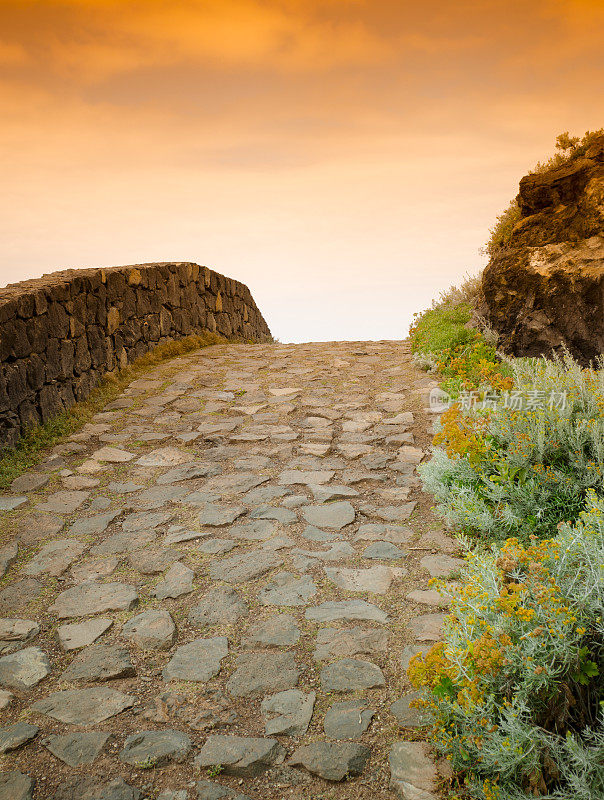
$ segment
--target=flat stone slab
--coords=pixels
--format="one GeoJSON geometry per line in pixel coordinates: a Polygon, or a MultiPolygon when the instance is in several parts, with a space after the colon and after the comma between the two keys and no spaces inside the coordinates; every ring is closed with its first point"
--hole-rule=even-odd
{"type": "Polygon", "coordinates": [[[35,621],[17,618],[0,618],[0,654],[8,653],[21,648],[23,644],[30,641],[36,637],[40,631],[40,625],[35,621]]]}
{"type": "Polygon", "coordinates": [[[244,653],[237,657],[234,672],[228,681],[226,687],[228,692],[235,697],[256,697],[271,691],[274,692],[294,688],[298,681],[300,673],[292,653],[271,652],[269,653],[244,653]]]}
{"type": "Polygon", "coordinates": [[[309,600],[317,594],[317,587],[310,577],[304,576],[300,578],[290,572],[280,572],[275,575],[259,593],[258,598],[261,605],[294,607],[307,605],[309,600]]]}
{"type": "Polygon", "coordinates": [[[386,594],[390,588],[393,580],[407,571],[380,565],[362,569],[325,567],[326,577],[339,587],[347,591],[366,592],[377,594],[386,594]]]}
{"type": "Polygon", "coordinates": [[[305,734],[310,723],[317,694],[313,692],[306,694],[296,689],[290,689],[273,695],[264,699],[261,704],[261,712],[265,722],[265,732],[267,736],[281,735],[300,736],[305,734]]]}
{"type": "Polygon", "coordinates": [[[121,635],[143,649],[157,649],[162,650],[169,649],[175,642],[177,633],[175,624],[169,612],[162,609],[148,609],[127,621],[122,627],[121,635]]]}
{"type": "MultiPolygon", "coordinates": [[[[257,507],[250,515],[250,519],[258,519],[273,520],[282,525],[294,524],[297,520],[297,516],[295,512],[287,508],[281,507],[266,506],[257,507]]],[[[303,502],[307,502],[306,497],[303,502]]]]}
{"type": "Polygon", "coordinates": [[[225,775],[230,775],[238,777],[254,777],[260,774],[274,764],[283,761],[285,750],[276,739],[266,738],[218,735],[211,735],[207,739],[194,761],[196,767],[201,768],[220,766],[225,775]]]}
{"type": "Polygon", "coordinates": [[[413,618],[408,622],[408,626],[412,634],[417,641],[424,642],[434,642],[439,641],[442,637],[442,628],[446,615],[443,613],[432,613],[423,615],[413,618]]]}
{"type": "Polygon", "coordinates": [[[199,512],[199,520],[200,524],[210,527],[220,527],[232,524],[235,520],[244,515],[248,511],[244,506],[220,506],[213,504],[208,504],[199,512]]]}
{"type": "Polygon", "coordinates": [[[83,535],[87,536],[92,535],[97,535],[105,531],[108,526],[122,513],[121,510],[114,510],[88,517],[83,517],[79,519],[70,527],[68,532],[75,536],[83,535]]]}
{"type": "Polygon", "coordinates": [[[165,525],[175,516],[171,512],[157,511],[145,511],[131,513],[123,519],[121,525],[124,532],[155,530],[158,527],[165,525]]]}
{"type": "Polygon", "coordinates": [[[362,554],[363,557],[378,560],[398,560],[406,557],[407,553],[406,551],[401,549],[391,542],[383,541],[377,541],[366,547],[362,554]]]}
{"type": "Polygon", "coordinates": [[[419,728],[424,727],[430,724],[428,717],[423,710],[410,705],[422,698],[423,694],[419,690],[408,694],[400,698],[390,706],[390,711],[396,718],[400,726],[404,728],[419,728]]]}
{"type": "Polygon", "coordinates": [[[203,489],[210,491],[214,491],[218,493],[222,496],[226,496],[240,494],[250,491],[263,484],[269,481],[269,477],[265,475],[260,475],[249,472],[240,472],[233,474],[228,474],[213,478],[207,482],[203,489]]]}
{"type": "MultiPolygon", "coordinates": [[[[196,783],[197,800],[251,800],[249,796],[241,794],[227,787],[211,781],[203,780],[196,783]]],[[[157,800],[187,800],[188,796],[183,790],[182,797],[178,797],[179,793],[173,793],[174,797],[168,797],[164,798],[162,793],[157,800]]]]}
{"type": "Polygon", "coordinates": [[[117,582],[99,584],[87,583],[76,586],[61,592],[48,610],[57,615],[60,619],[90,615],[111,611],[131,610],[138,603],[138,593],[133,586],[117,582]]]}
{"type": "Polygon", "coordinates": [[[62,735],[52,735],[44,743],[48,750],[56,757],[70,766],[75,768],[84,764],[90,764],[100,755],[109,737],[108,733],[97,731],[85,731],[62,735]]]}
{"type": "Polygon", "coordinates": [[[271,570],[283,564],[283,558],[274,553],[260,550],[245,552],[220,561],[212,562],[208,567],[208,573],[213,580],[220,580],[230,583],[239,583],[253,580],[265,574],[271,570]]]}
{"type": "Polygon", "coordinates": [[[38,701],[31,706],[31,710],[51,717],[61,722],[81,726],[94,725],[120,713],[134,704],[134,698],[115,690],[105,687],[94,687],[62,691],[56,692],[43,699],[38,701]]]}
{"type": "Polygon", "coordinates": [[[317,661],[326,660],[332,657],[352,657],[358,655],[370,655],[385,652],[388,646],[389,636],[388,632],[378,629],[366,629],[356,627],[343,629],[325,628],[317,630],[317,646],[312,657],[317,661]]]}
{"type": "Polygon", "coordinates": [[[221,660],[228,655],[228,643],[226,637],[215,637],[208,639],[199,639],[177,648],[171,660],[164,669],[162,673],[164,680],[168,681],[179,680],[185,681],[206,682],[219,673],[221,666],[221,660]]]}
{"type": "Polygon", "coordinates": [[[134,531],[123,531],[110,536],[91,548],[90,553],[96,556],[105,556],[127,554],[134,552],[139,552],[149,544],[156,542],[156,536],[152,530],[138,530],[134,531]]]}
{"type": "Polygon", "coordinates": [[[33,778],[17,770],[0,773],[0,800],[33,800],[33,794],[36,782],[33,778]]]}
{"type": "Polygon", "coordinates": [[[139,768],[161,767],[173,761],[182,762],[191,750],[191,742],[188,736],[181,731],[164,729],[158,730],[141,731],[130,736],[125,740],[124,746],[119,755],[119,759],[123,762],[139,768]]]}
{"type": "Polygon", "coordinates": [[[318,622],[328,622],[340,620],[347,621],[373,621],[384,624],[388,621],[389,617],[387,613],[373,604],[367,602],[363,600],[354,600],[350,601],[328,601],[318,606],[307,609],[305,616],[307,620],[318,622]]]}
{"type": "Polygon", "coordinates": [[[51,542],[43,547],[38,553],[23,569],[24,574],[35,576],[46,573],[52,576],[57,576],[63,573],[74,561],[78,559],[87,548],[86,544],[76,539],[64,539],[51,542]]]}
{"type": "Polygon", "coordinates": [[[137,507],[146,510],[153,510],[162,508],[166,506],[170,503],[175,503],[183,501],[189,490],[187,487],[183,486],[169,485],[171,486],[154,486],[144,490],[137,495],[135,500],[137,507]]]}
{"type": "Polygon", "coordinates": [[[370,749],[362,745],[354,743],[314,742],[297,749],[287,763],[292,766],[302,766],[313,774],[330,781],[341,781],[350,776],[360,775],[365,767],[370,756],[370,749]]]}
{"type": "Polygon", "coordinates": [[[279,528],[278,524],[274,521],[268,520],[256,520],[237,525],[229,529],[229,536],[239,540],[260,541],[265,541],[273,537],[279,528]]]}
{"type": "Polygon", "coordinates": [[[422,604],[434,607],[448,608],[451,604],[452,598],[435,590],[413,590],[406,595],[406,599],[416,603],[422,604]]]}
{"type": "Polygon", "coordinates": [[[359,492],[350,486],[331,484],[327,486],[317,485],[310,485],[310,488],[313,494],[315,500],[321,503],[359,496],[359,492]]]}
{"type": "Polygon", "coordinates": [[[194,626],[199,627],[223,624],[232,624],[250,612],[246,603],[231,586],[216,586],[211,589],[189,613],[189,622],[194,626]]]}
{"type": "Polygon", "coordinates": [[[429,754],[428,745],[424,742],[399,741],[394,743],[391,749],[389,757],[390,775],[390,788],[396,792],[403,800],[437,800],[437,769],[429,754]]]}
{"type": "Polygon", "coordinates": [[[308,485],[306,486],[321,485],[327,483],[334,477],[336,471],[326,470],[321,470],[305,471],[293,469],[294,470],[287,470],[281,473],[278,480],[279,485],[285,486],[292,485],[308,485]]]}
{"type": "Polygon", "coordinates": [[[325,692],[345,692],[380,687],[385,685],[385,678],[380,668],[371,662],[357,659],[346,658],[324,666],[320,675],[321,684],[325,692]]]}
{"type": "Polygon", "coordinates": [[[61,676],[62,680],[73,682],[82,681],[103,681],[121,678],[132,677],[136,675],[136,670],[131,660],[129,650],[119,645],[113,644],[105,645],[101,644],[86,648],[82,653],[78,654],[61,676]]]}
{"type": "Polygon", "coordinates": [[[39,490],[48,484],[49,480],[49,476],[41,473],[31,472],[19,476],[11,482],[11,490],[17,494],[20,494],[39,490]]]}
{"type": "Polygon", "coordinates": [[[170,568],[172,564],[180,558],[183,554],[169,548],[158,549],[146,548],[145,549],[132,552],[128,555],[128,560],[131,567],[141,573],[147,575],[159,574],[170,568]]]}
{"type": "Polygon", "coordinates": [[[59,514],[71,514],[79,508],[90,496],[90,492],[86,491],[60,491],[48,496],[43,502],[37,504],[37,510],[59,514]]]}
{"type": "Polygon", "coordinates": [[[283,487],[279,487],[271,485],[265,485],[247,492],[244,499],[247,504],[252,505],[262,504],[271,502],[273,500],[285,497],[291,493],[290,489],[283,487]]]}
{"type": "Polygon", "coordinates": [[[176,448],[170,447],[156,449],[138,459],[135,463],[140,466],[147,467],[172,467],[189,462],[191,460],[189,454],[176,448]]]}
{"type": "Polygon", "coordinates": [[[98,618],[85,621],[81,623],[71,623],[58,627],[57,633],[61,646],[64,651],[69,651],[82,648],[91,644],[110,628],[113,624],[113,620],[109,618],[98,618]]]}
{"type": "Polygon", "coordinates": [[[191,462],[169,470],[158,477],[157,484],[162,485],[166,485],[201,478],[205,478],[216,475],[220,471],[220,467],[214,464],[199,462],[191,462]]]}
{"type": "Polygon", "coordinates": [[[138,789],[129,785],[121,778],[101,778],[76,775],[68,778],[58,786],[52,800],[141,800],[143,796],[138,789]]]}
{"type": "Polygon", "coordinates": [[[0,689],[0,710],[4,710],[10,706],[14,699],[14,695],[9,691],[0,689]]]}
{"type": "Polygon", "coordinates": [[[16,749],[34,738],[40,729],[36,726],[23,722],[17,722],[0,729],[0,753],[5,753],[16,749]]]}
{"type": "Polygon", "coordinates": [[[311,525],[306,526],[301,535],[306,539],[312,542],[332,542],[342,539],[342,534],[331,532],[323,531],[311,525]]]}
{"type": "Polygon", "coordinates": [[[9,497],[11,496],[0,496],[0,511],[11,511],[16,509],[25,504],[28,500],[27,496],[9,497]]]}
{"type": "Polygon", "coordinates": [[[234,539],[217,538],[215,539],[209,539],[202,542],[197,546],[197,551],[204,554],[213,555],[221,555],[230,552],[237,544],[234,539]]]}
{"type": "Polygon", "coordinates": [[[317,506],[306,506],[301,509],[303,517],[309,524],[319,528],[326,528],[340,530],[355,520],[355,511],[352,505],[346,501],[338,501],[317,506]]]}
{"type": "Polygon", "coordinates": [[[18,547],[16,543],[12,543],[1,548],[0,549],[0,578],[4,577],[10,566],[16,559],[18,555],[18,547]]]}
{"type": "Polygon", "coordinates": [[[332,739],[341,739],[352,740],[360,738],[368,728],[376,711],[367,708],[358,701],[335,702],[325,715],[324,726],[325,735],[332,739]]]}
{"type": "Polygon", "coordinates": [[[210,530],[203,531],[195,530],[186,530],[179,526],[171,526],[166,536],[163,541],[164,546],[192,541],[212,536],[214,532],[210,530]]]}
{"type": "Polygon", "coordinates": [[[455,558],[443,553],[437,555],[428,555],[423,557],[420,561],[420,566],[427,571],[432,577],[441,578],[451,578],[463,568],[467,565],[463,559],[455,558]]]}
{"type": "Polygon", "coordinates": [[[135,458],[135,454],[129,452],[121,449],[109,446],[101,448],[93,453],[91,457],[94,461],[112,463],[126,463],[135,458]]]}
{"type": "Polygon", "coordinates": [[[107,490],[112,493],[120,495],[127,494],[139,491],[143,489],[143,485],[130,481],[125,481],[123,482],[110,482],[108,485],[107,490]]]}
{"type": "Polygon", "coordinates": [[[253,648],[260,646],[265,647],[290,647],[299,641],[301,633],[294,617],[287,614],[275,614],[267,619],[250,626],[242,642],[242,647],[253,648]]]}
{"type": "Polygon", "coordinates": [[[51,672],[51,665],[45,653],[38,647],[28,647],[0,658],[0,684],[11,689],[26,690],[33,688],[51,672]]]}
{"type": "Polygon", "coordinates": [[[154,596],[160,600],[168,598],[176,598],[188,594],[193,591],[193,586],[194,572],[188,567],[180,562],[175,562],[169,569],[165,576],[164,580],[157,585],[153,591],[154,596]]]}
{"type": "Polygon", "coordinates": [[[78,584],[88,581],[95,581],[101,578],[111,575],[115,570],[119,562],[117,558],[113,556],[98,557],[74,564],[71,568],[70,574],[74,582],[78,584]]]}

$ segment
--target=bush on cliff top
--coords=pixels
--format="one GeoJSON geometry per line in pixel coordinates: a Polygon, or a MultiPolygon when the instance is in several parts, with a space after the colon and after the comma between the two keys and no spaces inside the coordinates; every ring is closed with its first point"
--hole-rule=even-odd
{"type": "MultiPolygon", "coordinates": [[[[557,136],[555,145],[557,152],[550,158],[543,162],[539,162],[530,170],[529,174],[541,173],[562,166],[572,158],[577,158],[582,156],[597,137],[604,135],[604,128],[594,131],[586,131],[583,137],[571,137],[567,131],[557,136]]],[[[497,217],[494,225],[489,232],[489,238],[483,248],[483,253],[492,259],[499,249],[506,246],[510,240],[513,228],[520,219],[520,210],[516,199],[514,198],[506,209],[497,217]]]]}

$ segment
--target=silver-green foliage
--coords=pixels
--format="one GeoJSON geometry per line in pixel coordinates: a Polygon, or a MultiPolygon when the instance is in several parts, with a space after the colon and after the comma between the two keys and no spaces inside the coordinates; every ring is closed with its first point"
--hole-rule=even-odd
{"type": "Polygon", "coordinates": [[[469,796],[483,800],[525,800],[535,796],[559,800],[595,800],[604,796],[604,501],[590,491],[587,499],[589,507],[575,525],[562,524],[556,538],[524,547],[516,540],[470,556],[444,632],[444,647],[437,657],[409,668],[416,685],[431,687],[430,706],[437,725],[435,735],[436,746],[450,759],[455,770],[465,773],[469,796]]]}
{"type": "Polygon", "coordinates": [[[604,364],[599,362],[593,370],[584,370],[568,356],[551,362],[545,359],[513,359],[509,361],[514,377],[514,393],[524,401],[521,409],[499,405],[495,410],[470,409],[466,413],[466,423],[477,428],[483,445],[471,460],[448,446],[445,428],[442,446],[433,447],[431,460],[419,469],[426,489],[436,496],[439,510],[451,525],[475,532],[489,539],[502,540],[510,536],[549,535],[559,520],[575,520],[584,507],[587,490],[604,493],[604,364]]]}

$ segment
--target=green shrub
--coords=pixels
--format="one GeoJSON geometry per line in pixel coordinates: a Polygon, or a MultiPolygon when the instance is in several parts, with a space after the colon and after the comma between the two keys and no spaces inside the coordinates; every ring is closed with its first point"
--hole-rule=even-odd
{"type": "Polygon", "coordinates": [[[481,333],[469,324],[473,315],[472,305],[459,299],[463,291],[452,288],[445,293],[446,301],[439,303],[417,316],[410,330],[411,346],[415,364],[421,368],[438,372],[445,378],[441,386],[454,397],[464,390],[479,389],[483,391],[493,388],[502,389],[510,388],[509,370],[499,359],[495,346],[491,342],[497,339],[489,332],[481,333]]]}
{"type": "Polygon", "coordinates": [[[564,360],[550,361],[539,359],[509,361],[515,389],[503,397],[508,407],[500,402],[491,409],[483,402],[463,410],[458,402],[443,415],[440,431],[435,439],[431,460],[419,468],[425,488],[436,496],[439,511],[449,523],[479,538],[498,541],[516,535],[525,542],[531,534],[542,537],[551,535],[552,527],[562,520],[575,521],[584,509],[589,488],[602,494],[604,487],[604,370],[583,370],[567,355],[564,360]],[[513,408],[518,399],[523,403],[522,408],[513,408]]]}
{"type": "Polygon", "coordinates": [[[466,327],[472,317],[472,310],[469,304],[463,303],[457,305],[444,304],[427,310],[416,318],[410,330],[412,351],[436,353],[468,343],[476,337],[476,333],[473,329],[466,327]]]}
{"type": "Polygon", "coordinates": [[[470,555],[460,589],[453,590],[452,612],[445,625],[444,640],[411,661],[408,672],[414,686],[425,690],[424,703],[435,723],[433,741],[464,780],[463,796],[488,800],[527,800],[532,797],[589,800],[604,797],[604,596],[604,501],[589,493],[589,506],[575,526],[563,524],[555,538],[524,546],[512,538],[501,549],[470,555]]]}

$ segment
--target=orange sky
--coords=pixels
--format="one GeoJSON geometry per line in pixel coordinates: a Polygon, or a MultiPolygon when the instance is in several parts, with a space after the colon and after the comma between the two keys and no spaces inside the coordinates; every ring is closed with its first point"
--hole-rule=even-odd
{"type": "Polygon", "coordinates": [[[516,192],[518,180],[533,163],[550,155],[558,132],[579,133],[604,126],[604,1],[577,0],[426,0],[416,3],[357,0],[0,0],[0,85],[3,192],[0,201],[0,284],[63,268],[169,260],[194,260],[248,283],[275,335],[284,341],[402,337],[414,312],[426,306],[439,290],[483,265],[479,250],[494,219],[516,192]]]}

